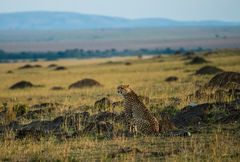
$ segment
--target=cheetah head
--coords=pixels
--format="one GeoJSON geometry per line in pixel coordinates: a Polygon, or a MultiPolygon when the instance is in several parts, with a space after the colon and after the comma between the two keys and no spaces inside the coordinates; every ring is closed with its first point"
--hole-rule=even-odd
{"type": "Polygon", "coordinates": [[[130,92],[132,91],[132,90],[129,85],[121,85],[117,87],[117,93],[123,96],[124,96],[130,92]]]}

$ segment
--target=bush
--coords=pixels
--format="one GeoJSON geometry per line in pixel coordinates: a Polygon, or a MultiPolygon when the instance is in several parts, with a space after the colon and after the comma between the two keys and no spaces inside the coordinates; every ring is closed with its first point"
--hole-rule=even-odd
{"type": "Polygon", "coordinates": [[[6,112],[8,108],[7,105],[7,103],[2,103],[1,107],[0,105],[0,110],[6,112]]]}
{"type": "Polygon", "coordinates": [[[14,105],[13,110],[16,114],[17,117],[25,114],[26,112],[27,114],[28,108],[26,105],[20,104],[16,104],[18,105],[14,105]]]}

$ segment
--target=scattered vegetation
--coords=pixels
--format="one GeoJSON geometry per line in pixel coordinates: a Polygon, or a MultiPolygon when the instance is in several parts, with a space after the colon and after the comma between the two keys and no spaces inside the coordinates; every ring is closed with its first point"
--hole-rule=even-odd
{"type": "MultiPolygon", "coordinates": [[[[105,58],[115,56],[135,56],[146,55],[150,55],[169,54],[174,54],[179,49],[175,50],[170,48],[162,49],[147,49],[143,48],[145,49],[134,50],[126,49],[122,51],[119,51],[115,49],[109,49],[102,51],[98,50],[94,50],[74,49],[70,49],[63,51],[53,52],[30,52],[10,53],[6,52],[2,50],[0,50],[0,62],[7,62],[10,60],[22,60],[26,59],[27,60],[40,59],[53,60],[69,58],[105,58]]],[[[204,50],[200,48],[196,48],[198,49],[194,49],[194,51],[199,51],[197,52],[204,51],[204,50]]],[[[181,51],[186,51],[185,49],[181,49],[181,51]]]]}
{"type": "Polygon", "coordinates": [[[65,71],[57,72],[47,68],[23,70],[16,70],[12,75],[5,73],[27,63],[18,63],[0,64],[0,78],[4,80],[0,86],[0,101],[1,105],[0,110],[0,160],[5,161],[132,161],[139,161],[143,160],[150,161],[239,161],[240,144],[239,139],[240,135],[239,126],[240,117],[239,96],[226,95],[221,100],[217,100],[215,91],[223,90],[229,93],[239,93],[239,56],[237,52],[231,51],[218,51],[218,53],[211,53],[204,57],[211,66],[223,68],[225,72],[212,75],[191,75],[197,70],[201,68],[201,64],[192,65],[186,64],[182,54],[174,55],[161,55],[161,60],[149,57],[140,59],[136,57],[115,58],[88,60],[62,60],[50,62],[40,61],[39,65],[46,67],[51,64],[59,65],[69,68],[65,71]],[[159,121],[161,133],[156,136],[148,136],[134,135],[127,133],[124,127],[124,119],[122,98],[117,95],[116,87],[121,84],[130,84],[139,95],[139,99],[143,101],[159,121]],[[7,89],[11,84],[21,77],[46,86],[39,88],[31,88],[15,90],[7,89]],[[182,79],[170,84],[164,81],[169,76],[177,76],[182,79]],[[196,91],[203,88],[206,93],[201,96],[197,96],[196,91]],[[77,87],[70,90],[66,88],[62,89],[57,87],[67,87],[72,84],[77,87]],[[110,61],[122,63],[119,64],[105,64],[110,61]],[[123,62],[131,62],[132,66],[125,66],[123,62]],[[96,79],[85,79],[75,82],[79,77],[96,79]],[[53,91],[51,87],[56,87],[61,91],[53,91]]]}

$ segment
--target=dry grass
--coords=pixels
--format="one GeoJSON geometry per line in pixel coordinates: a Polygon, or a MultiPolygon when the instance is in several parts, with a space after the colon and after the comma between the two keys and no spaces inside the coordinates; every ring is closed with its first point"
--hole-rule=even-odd
{"type": "Polygon", "coordinates": [[[215,130],[215,132],[195,135],[189,138],[175,137],[149,137],[127,138],[118,138],[111,140],[101,140],[88,137],[81,137],[74,139],[60,141],[54,138],[42,139],[39,142],[33,139],[17,140],[4,140],[1,144],[1,152],[0,154],[1,160],[22,161],[75,161],[109,161],[113,160],[122,161],[157,161],[161,160],[172,161],[238,161],[240,157],[239,153],[240,149],[240,144],[238,139],[226,133],[215,130]],[[138,153],[134,152],[125,154],[118,154],[115,158],[109,157],[109,154],[119,149],[126,147],[137,148],[142,152],[138,153]],[[175,150],[179,150],[176,153],[175,150]]]}
{"type": "MultiPolygon", "coordinates": [[[[0,64],[0,103],[7,102],[11,105],[19,103],[30,105],[45,102],[58,102],[67,105],[71,105],[76,108],[82,105],[93,105],[96,100],[109,95],[112,100],[117,101],[121,99],[116,93],[116,87],[120,84],[129,84],[138,94],[148,96],[155,101],[165,101],[158,109],[168,104],[168,98],[173,97],[181,98],[182,102],[175,107],[181,108],[194,101],[187,99],[188,95],[194,93],[197,88],[195,83],[198,82],[202,85],[210,79],[213,75],[199,76],[192,75],[198,69],[205,65],[185,65],[186,60],[179,56],[164,56],[158,59],[152,59],[150,58],[141,60],[133,57],[102,59],[78,60],[62,60],[54,62],[46,62],[42,61],[37,63],[45,67],[36,69],[18,70],[17,68],[27,63],[0,64]],[[95,88],[87,88],[76,90],[67,90],[70,84],[84,78],[91,78],[96,80],[103,84],[103,87],[95,88]],[[27,80],[38,85],[44,85],[44,87],[21,90],[8,90],[11,85],[20,80],[27,80]],[[64,71],[54,71],[46,67],[53,63],[69,68],[64,71]],[[110,60],[115,61],[131,62],[133,64],[129,66],[122,64],[104,64],[110,60]],[[177,76],[179,81],[171,83],[163,81],[169,76],[177,76]],[[54,86],[62,86],[66,90],[56,91],[49,90],[54,86]],[[13,70],[14,74],[6,74],[8,70],[13,70]]],[[[172,161],[240,161],[240,153],[239,132],[230,132],[217,128],[211,128],[212,131],[208,132],[210,128],[206,128],[206,133],[196,134],[189,138],[175,137],[144,137],[128,138],[100,139],[96,137],[81,137],[65,140],[59,140],[52,137],[48,138],[44,138],[39,141],[34,139],[16,140],[12,139],[10,134],[0,141],[0,160],[21,161],[80,161],[112,161],[108,154],[122,147],[131,147],[140,149],[143,153],[130,153],[117,156],[115,160],[120,161],[157,161],[161,160],[172,161]],[[177,153],[164,156],[164,153],[173,151],[177,149],[181,150],[177,153]],[[163,154],[152,153],[150,152],[162,152],[163,154]]],[[[214,54],[206,57],[207,60],[211,61],[211,65],[216,66],[226,71],[234,71],[239,72],[240,68],[240,56],[238,51],[221,51],[219,55],[214,54]]],[[[60,114],[65,108],[64,105],[59,111],[60,114]]],[[[227,128],[237,127],[228,125],[227,128]]]]}

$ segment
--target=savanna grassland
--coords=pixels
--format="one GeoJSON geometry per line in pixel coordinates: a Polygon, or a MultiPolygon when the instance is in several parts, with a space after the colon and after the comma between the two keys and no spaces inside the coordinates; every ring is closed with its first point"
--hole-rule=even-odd
{"type": "MultiPolygon", "coordinates": [[[[116,92],[116,87],[121,84],[129,84],[136,93],[150,98],[150,102],[146,105],[153,112],[158,112],[173,104],[172,98],[177,98],[180,102],[174,105],[175,110],[179,110],[190,104],[198,104],[210,102],[214,102],[214,99],[206,99],[202,98],[197,100],[189,95],[194,94],[197,89],[209,81],[215,75],[193,75],[197,70],[206,65],[216,66],[226,71],[240,72],[240,54],[239,50],[222,50],[206,55],[202,55],[208,62],[204,64],[191,65],[186,63],[190,61],[184,55],[163,55],[159,57],[145,57],[141,58],[133,57],[129,57],[98,59],[76,60],[61,60],[52,62],[48,61],[10,63],[6,64],[0,64],[0,104],[7,103],[8,110],[5,117],[0,119],[3,120],[2,125],[7,124],[14,120],[18,120],[22,124],[27,124],[33,121],[42,120],[52,120],[57,117],[65,114],[77,111],[88,111],[91,115],[98,113],[98,109],[94,107],[95,101],[107,96],[113,101],[119,101],[123,99],[116,92]],[[58,103],[57,109],[47,115],[40,115],[35,119],[30,119],[18,118],[12,107],[18,104],[26,105],[27,109],[26,111],[30,111],[31,106],[40,103],[58,103]],[[104,85],[99,87],[73,89],[68,89],[68,85],[85,78],[90,78],[95,80],[104,85]],[[26,89],[10,90],[9,87],[20,80],[25,80],[40,86],[26,89]],[[51,64],[55,64],[66,67],[66,70],[56,71],[47,66],[51,64]],[[39,68],[23,69],[17,69],[26,64],[40,65],[43,66],[39,68]],[[170,76],[175,76],[179,78],[176,82],[166,82],[165,79],[170,76]],[[60,86],[64,89],[56,91],[50,89],[55,86],[60,86]],[[131,65],[126,65],[127,61],[131,65]]],[[[1,134],[0,145],[0,161],[110,161],[114,160],[119,161],[157,161],[161,160],[172,161],[240,161],[240,126],[239,121],[226,124],[207,124],[200,127],[193,127],[198,130],[192,133],[190,137],[141,136],[137,135],[132,137],[116,136],[107,137],[103,134],[96,133],[65,138],[59,138],[53,135],[48,136],[44,136],[40,138],[28,137],[20,139],[15,137],[15,132],[10,130],[1,134]]],[[[118,107],[114,110],[111,106],[107,111],[119,113],[124,110],[122,107],[118,107]]],[[[114,127],[116,133],[122,126],[111,121],[114,127]]]]}

